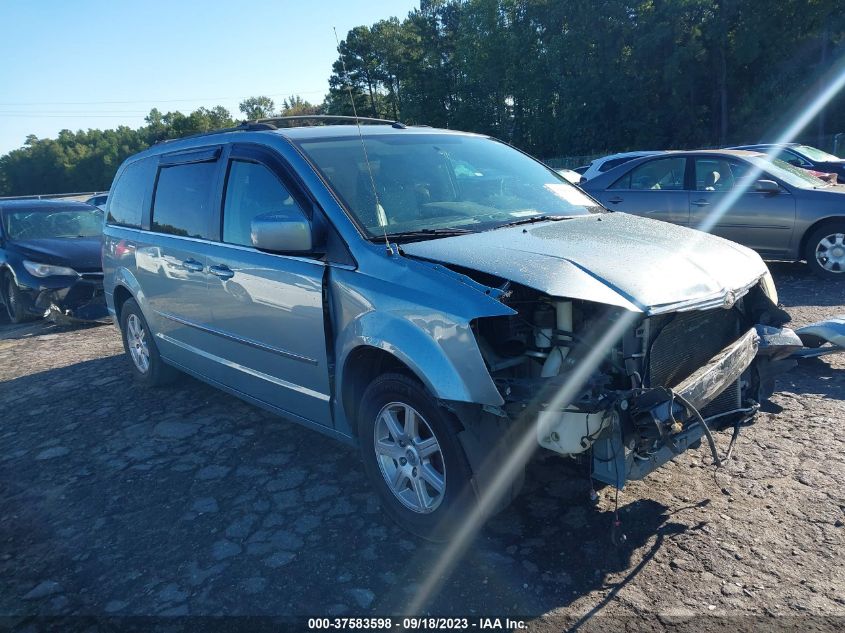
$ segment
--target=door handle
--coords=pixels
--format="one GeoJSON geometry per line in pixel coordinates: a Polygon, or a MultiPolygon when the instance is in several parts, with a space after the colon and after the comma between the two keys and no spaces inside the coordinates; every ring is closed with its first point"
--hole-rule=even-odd
{"type": "Polygon", "coordinates": [[[623,201],[623,197],[616,196],[615,197],[608,199],[608,202],[615,204],[619,203],[623,201]]]}
{"type": "Polygon", "coordinates": [[[191,272],[202,272],[204,268],[203,264],[193,259],[190,258],[182,262],[182,267],[187,270],[191,272]]]}
{"type": "Polygon", "coordinates": [[[703,199],[700,200],[694,201],[693,200],[692,204],[700,207],[707,206],[711,203],[703,199]]]}
{"type": "Polygon", "coordinates": [[[209,267],[209,272],[219,278],[224,279],[229,279],[234,276],[234,272],[228,267],[224,265],[218,265],[209,267]]]}

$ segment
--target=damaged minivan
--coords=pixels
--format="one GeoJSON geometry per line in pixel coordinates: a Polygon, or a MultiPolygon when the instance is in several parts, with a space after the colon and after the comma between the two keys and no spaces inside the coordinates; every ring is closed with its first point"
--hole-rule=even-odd
{"type": "Polygon", "coordinates": [[[718,461],[712,433],[749,425],[800,341],[787,327],[768,268],[755,252],[723,239],[681,227],[609,211],[541,163],[502,142],[483,136],[360,118],[351,125],[287,126],[291,120],[275,119],[158,145],[127,160],[117,173],[108,202],[103,252],[106,301],[120,329],[135,378],[146,385],[162,384],[181,370],[253,403],[360,448],[364,468],[388,512],[400,525],[426,538],[441,539],[495,486],[496,508],[503,508],[518,493],[523,463],[517,463],[504,486],[498,477],[512,452],[527,443],[589,467],[592,478],[620,488],[706,440],[718,461]]]}

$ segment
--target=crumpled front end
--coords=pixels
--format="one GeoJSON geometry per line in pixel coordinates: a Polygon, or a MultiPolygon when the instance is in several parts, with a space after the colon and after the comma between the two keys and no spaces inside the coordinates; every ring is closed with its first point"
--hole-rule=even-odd
{"type": "Polygon", "coordinates": [[[491,374],[505,401],[503,413],[535,430],[540,447],[591,463],[592,477],[622,489],[626,481],[643,477],[705,438],[719,461],[711,433],[728,428],[738,429],[753,422],[761,403],[771,395],[774,376],[793,365],[787,357],[802,345],[796,334],[783,326],[790,318],[770,300],[765,282],[750,287],[742,296],[731,296],[722,306],[687,306],[681,311],[640,314],[609,305],[551,297],[521,286],[512,286],[503,301],[516,311],[517,315],[476,320],[475,333],[491,374]],[[608,332],[619,332],[609,339],[608,332]]]}
{"type": "Polygon", "coordinates": [[[75,322],[105,322],[109,320],[109,314],[106,306],[103,288],[103,278],[102,273],[81,273],[78,279],[67,285],[42,287],[32,291],[32,302],[35,311],[58,323],[75,322]]]}

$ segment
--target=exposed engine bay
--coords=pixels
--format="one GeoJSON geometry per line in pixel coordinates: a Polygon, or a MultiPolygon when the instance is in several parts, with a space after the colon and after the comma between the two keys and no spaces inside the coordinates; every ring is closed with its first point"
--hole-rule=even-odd
{"type": "Polygon", "coordinates": [[[750,288],[745,294],[718,307],[654,314],[635,314],[621,308],[586,301],[551,297],[517,284],[504,283],[500,300],[516,312],[511,315],[478,319],[472,324],[483,358],[504,401],[503,414],[513,420],[535,420],[539,446],[576,459],[591,459],[594,478],[621,488],[627,479],[639,479],[706,437],[716,462],[720,461],[710,432],[734,427],[734,440],[741,427],[752,423],[761,403],[771,395],[774,376],[793,364],[785,358],[802,344],[791,330],[782,327],[790,318],[768,297],[762,283],[750,288]],[[622,334],[596,359],[595,349],[606,332],[621,320],[622,334]],[[592,371],[583,376],[583,364],[589,355],[592,371]]]}

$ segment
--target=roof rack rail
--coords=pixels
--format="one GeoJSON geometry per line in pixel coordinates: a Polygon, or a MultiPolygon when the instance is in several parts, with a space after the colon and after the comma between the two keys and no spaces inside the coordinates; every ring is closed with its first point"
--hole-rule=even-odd
{"type": "Polygon", "coordinates": [[[292,115],[257,119],[249,123],[261,124],[265,123],[274,125],[278,122],[290,122],[306,120],[311,120],[331,122],[352,121],[361,123],[390,125],[399,129],[403,129],[407,126],[399,121],[386,119],[340,115],[292,115]]]}
{"type": "Polygon", "coordinates": [[[337,115],[297,115],[293,116],[286,116],[272,117],[246,121],[236,126],[201,132],[173,139],[163,139],[156,141],[155,145],[168,143],[181,140],[237,131],[254,131],[279,129],[277,123],[311,120],[334,122],[347,121],[355,121],[359,123],[390,125],[397,129],[406,129],[406,125],[398,121],[386,119],[337,115]]]}
{"type": "Polygon", "coordinates": [[[274,126],[266,123],[254,121],[248,121],[235,126],[200,132],[176,138],[162,139],[155,142],[154,145],[163,144],[187,139],[238,131],[248,131],[269,130],[278,129],[274,126]]]}

